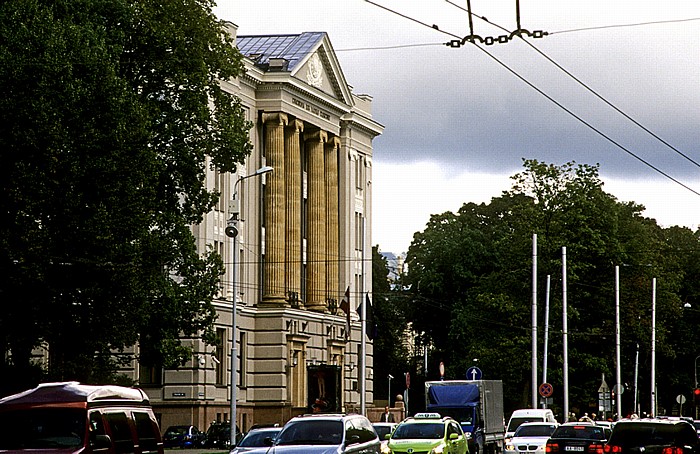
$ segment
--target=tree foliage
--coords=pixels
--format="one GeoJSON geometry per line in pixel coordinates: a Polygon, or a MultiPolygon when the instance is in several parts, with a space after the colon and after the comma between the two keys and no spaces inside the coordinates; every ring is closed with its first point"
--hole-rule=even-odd
{"type": "Polygon", "coordinates": [[[220,22],[212,15],[210,0],[168,0],[161,2],[134,0],[11,0],[0,3],[0,165],[3,169],[0,232],[0,293],[5,304],[0,316],[0,348],[5,354],[0,369],[7,389],[44,379],[74,379],[91,382],[110,378],[117,365],[106,358],[141,339],[143,360],[148,364],[178,365],[189,357],[188,350],[176,341],[181,334],[191,335],[210,328],[215,314],[211,303],[223,266],[216,253],[198,254],[189,226],[202,220],[219,196],[203,184],[208,164],[229,172],[250,153],[248,128],[239,100],[221,89],[220,80],[227,80],[242,72],[242,59],[220,22]],[[38,369],[32,360],[32,350],[42,346],[50,352],[49,368],[38,369]]]}
{"type": "MultiPolygon", "coordinates": [[[[537,234],[538,292],[538,367],[541,374],[546,276],[551,276],[549,330],[548,381],[555,385],[555,405],[562,406],[562,280],[563,248],[566,247],[569,379],[571,408],[597,412],[597,391],[604,373],[612,387],[615,373],[615,265],[620,266],[623,383],[629,388],[634,386],[634,359],[639,348],[639,402],[649,402],[652,278],[657,282],[656,356],[660,407],[670,412],[676,395],[691,390],[694,349],[699,339],[691,325],[699,318],[690,310],[682,311],[683,301],[693,305],[698,301],[698,235],[683,227],[662,228],[642,214],[645,207],[631,202],[621,202],[603,190],[596,166],[568,163],[559,166],[526,159],[523,171],[514,176],[512,188],[487,204],[466,203],[457,211],[433,215],[424,231],[416,233],[407,255],[409,296],[408,319],[422,340],[432,348],[428,378],[437,378],[437,363],[445,362],[448,378],[462,378],[475,357],[487,378],[504,380],[507,409],[530,406],[531,374],[533,234],[537,234]]],[[[624,395],[623,411],[632,412],[632,392],[624,395]]]]}
{"type": "MultiPolygon", "coordinates": [[[[380,252],[378,246],[374,246],[372,258],[372,280],[374,320],[377,327],[377,334],[373,341],[374,376],[380,378],[374,381],[374,393],[376,400],[388,395],[388,383],[383,378],[391,374],[395,377],[401,377],[403,373],[407,372],[415,373],[415,369],[411,363],[406,344],[404,340],[407,330],[407,324],[405,304],[406,300],[400,291],[402,272],[393,273],[397,279],[392,283],[389,278],[390,268],[386,258],[380,252]]],[[[399,393],[402,388],[398,388],[399,393]]]]}

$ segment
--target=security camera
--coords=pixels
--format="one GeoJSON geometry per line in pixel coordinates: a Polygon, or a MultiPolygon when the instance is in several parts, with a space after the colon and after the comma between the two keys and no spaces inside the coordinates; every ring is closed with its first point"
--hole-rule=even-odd
{"type": "Polygon", "coordinates": [[[229,237],[234,238],[239,234],[238,229],[235,221],[234,220],[230,220],[228,221],[227,222],[227,226],[225,229],[225,234],[229,237]]]}

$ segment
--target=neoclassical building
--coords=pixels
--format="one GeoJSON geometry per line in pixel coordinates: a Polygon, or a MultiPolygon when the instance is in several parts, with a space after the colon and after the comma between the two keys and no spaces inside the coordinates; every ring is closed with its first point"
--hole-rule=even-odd
{"type": "MultiPolygon", "coordinates": [[[[215,210],[193,229],[200,251],[213,246],[223,258],[227,268],[215,306],[219,315],[216,324],[217,346],[208,346],[198,339],[187,339],[195,353],[188,365],[175,371],[135,368],[136,379],[149,395],[163,427],[174,424],[194,423],[204,431],[211,422],[229,420],[232,352],[237,352],[237,423],[244,431],[254,424],[286,421],[291,417],[317,408],[327,411],[353,411],[360,404],[360,324],[355,310],[371,290],[372,140],[384,130],[371,116],[371,96],[354,94],[345,79],[327,33],[304,33],[286,35],[236,36],[236,45],[245,57],[246,75],[221,84],[241,99],[253,127],[249,134],[254,151],[234,175],[209,171],[207,185],[223,194],[215,210]],[[227,222],[234,216],[237,220],[237,237],[226,236],[227,222]],[[349,333],[346,313],[339,309],[347,291],[351,318],[349,333]],[[237,306],[236,338],[232,328],[233,297],[237,306]],[[274,170],[263,174],[255,173],[267,166],[274,170]]],[[[372,403],[372,347],[367,340],[366,375],[366,402],[372,403]]],[[[229,30],[235,36],[237,27],[230,23],[229,30]]]]}

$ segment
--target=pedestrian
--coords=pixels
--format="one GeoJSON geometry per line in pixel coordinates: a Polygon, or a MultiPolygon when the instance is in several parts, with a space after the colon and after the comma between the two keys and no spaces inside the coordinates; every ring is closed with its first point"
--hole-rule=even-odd
{"type": "Polygon", "coordinates": [[[385,406],[385,411],[381,414],[380,418],[380,422],[395,422],[395,419],[393,414],[389,411],[389,407],[385,406]]]}

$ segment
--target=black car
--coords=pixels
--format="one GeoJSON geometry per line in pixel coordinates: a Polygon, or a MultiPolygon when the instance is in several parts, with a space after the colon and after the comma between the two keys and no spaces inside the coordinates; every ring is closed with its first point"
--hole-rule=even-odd
{"type": "Polygon", "coordinates": [[[163,441],[164,447],[195,448],[199,448],[204,446],[206,435],[205,433],[200,431],[196,426],[190,425],[181,425],[177,426],[170,426],[165,432],[163,436],[163,441]]]}
{"type": "MultiPolygon", "coordinates": [[[[205,448],[225,449],[230,449],[231,428],[229,422],[216,422],[211,424],[206,433],[205,448]]],[[[236,441],[238,442],[243,437],[237,425],[236,430],[236,441]]]]}
{"type": "Polygon", "coordinates": [[[545,452],[549,454],[565,453],[599,454],[603,454],[604,446],[608,437],[606,433],[609,429],[590,423],[576,422],[560,424],[554,431],[547,442],[545,448],[545,452]]]}
{"type": "Polygon", "coordinates": [[[669,420],[645,419],[643,420],[623,420],[616,423],[609,439],[604,448],[604,454],[693,454],[697,452],[699,440],[695,429],[692,424],[684,420],[669,420]]]}

